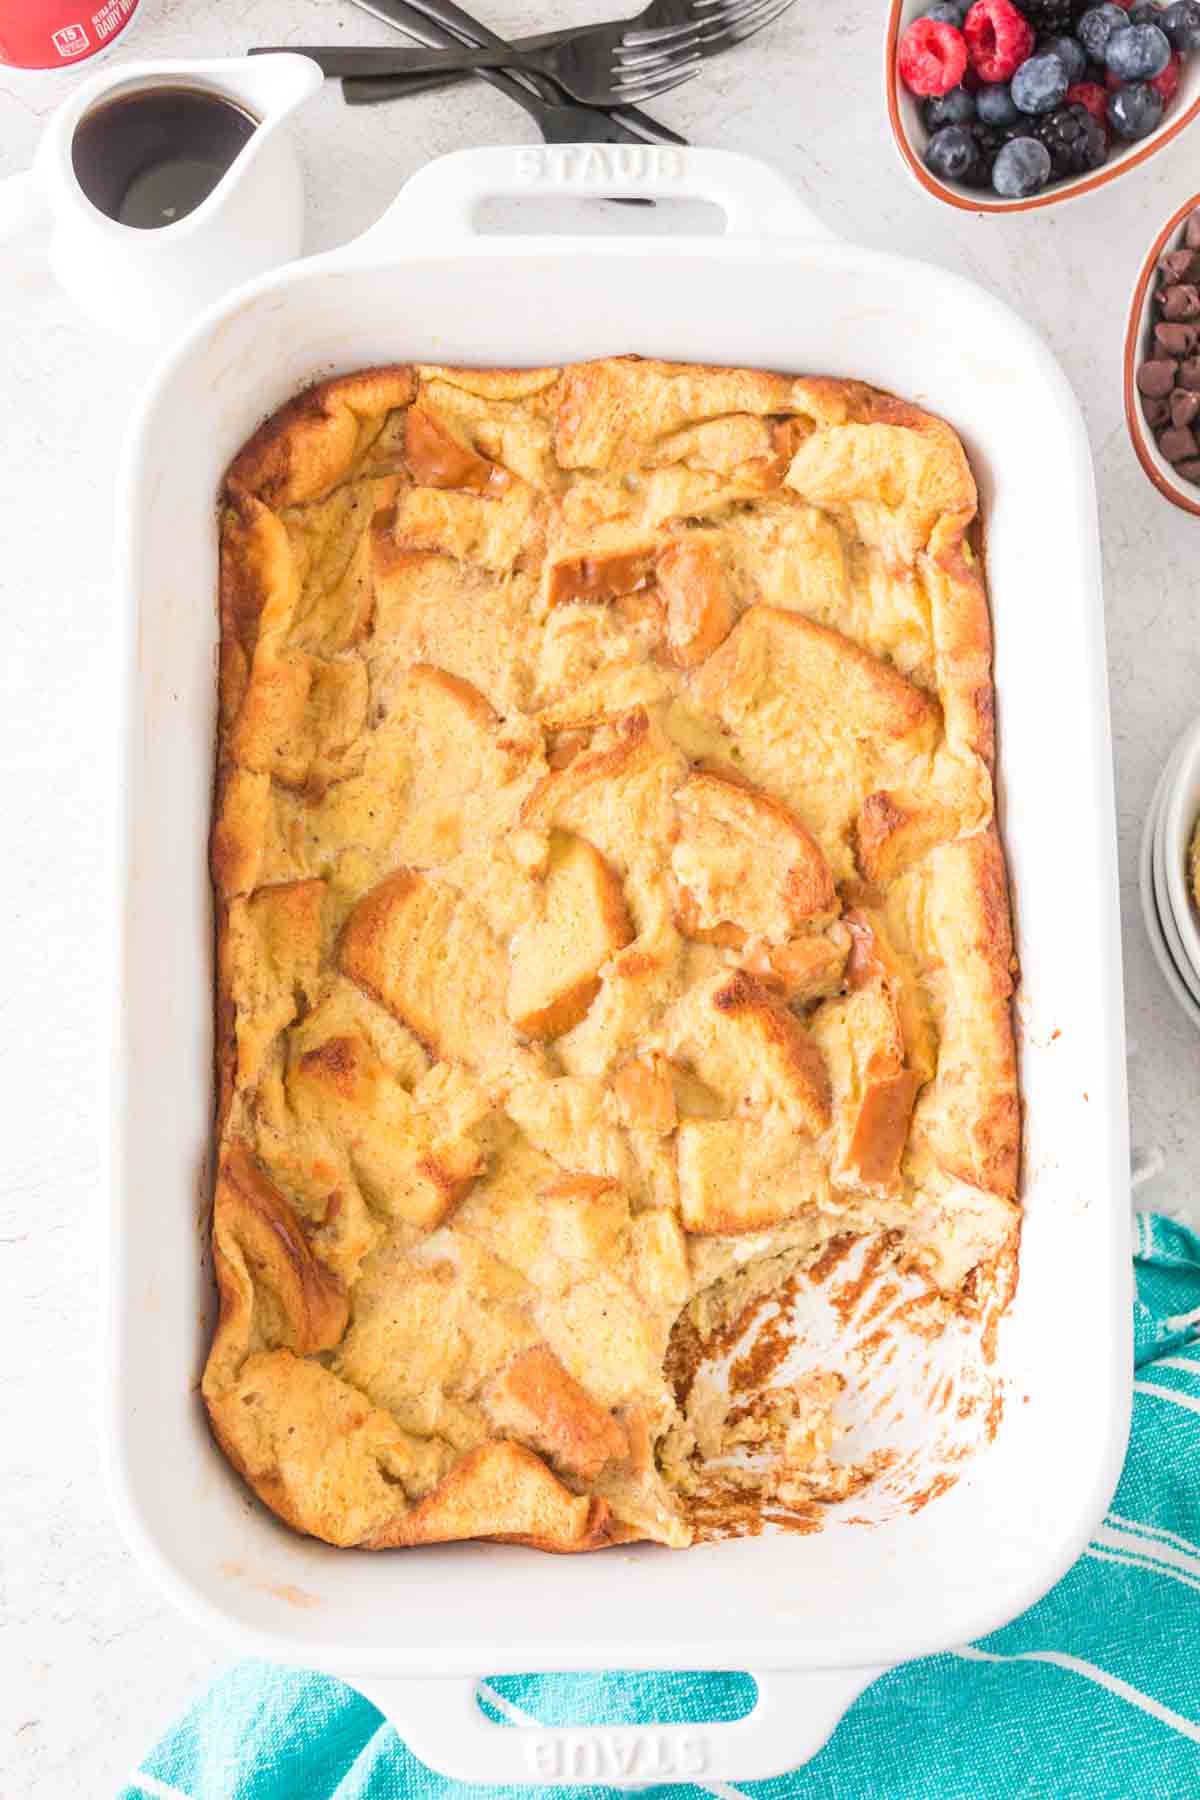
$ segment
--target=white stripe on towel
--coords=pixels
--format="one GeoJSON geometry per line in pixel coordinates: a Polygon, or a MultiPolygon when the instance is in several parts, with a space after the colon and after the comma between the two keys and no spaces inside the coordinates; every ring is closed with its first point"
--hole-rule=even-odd
{"type": "Polygon", "coordinates": [[[1108,1549],[1149,1558],[1183,1571],[1200,1581],[1200,1555],[1190,1548],[1186,1550],[1165,1542],[1144,1537],[1136,1533],[1115,1528],[1105,1523],[1100,1526],[1094,1535],[1093,1544],[1108,1549]]]}
{"type": "Polygon", "coordinates": [[[1170,1368],[1188,1371],[1200,1377],[1200,1360],[1189,1358],[1185,1356],[1172,1356],[1168,1357],[1156,1358],[1153,1365],[1155,1369],[1162,1368],[1170,1368]]]}
{"type": "Polygon", "coordinates": [[[1125,1527],[1137,1533],[1164,1539],[1177,1544],[1183,1549],[1200,1558],[1200,1546],[1175,1532],[1123,1516],[1110,1511],[1107,1516],[1108,1520],[1117,1525],[1125,1527]]]}
{"type": "Polygon", "coordinates": [[[162,1782],[152,1776],[137,1770],[130,1785],[151,1796],[151,1800],[189,1800],[182,1790],[162,1782]]]}
{"type": "Polygon", "coordinates": [[[1162,1321],[1163,1326],[1170,1331],[1180,1330],[1194,1323],[1200,1323],[1200,1307],[1196,1307],[1182,1314],[1168,1317],[1162,1321]]]}
{"type": "Polygon", "coordinates": [[[1031,1651],[1008,1654],[990,1653],[968,1646],[953,1653],[968,1660],[996,1662],[1032,1661],[1048,1663],[1078,1674],[1105,1688],[1164,1723],[1184,1736],[1200,1743],[1200,1724],[1176,1712],[1119,1678],[1091,1663],[1065,1653],[1052,1651],[1031,1651]]]}
{"type": "Polygon", "coordinates": [[[531,1727],[539,1725],[539,1721],[509,1701],[488,1683],[481,1680],[477,1682],[477,1693],[492,1707],[513,1724],[522,1727],[531,1727]]]}
{"type": "Polygon", "coordinates": [[[1192,1411],[1200,1413],[1200,1398],[1145,1381],[1135,1381],[1133,1385],[1134,1391],[1163,1398],[1192,1411]]]}
{"type": "Polygon", "coordinates": [[[1136,1568],[1143,1571],[1164,1575],[1184,1585],[1200,1591],[1200,1580],[1179,1572],[1164,1564],[1140,1555],[1111,1552],[1089,1546],[1085,1554],[1095,1559],[1136,1568]]]}
{"type": "MultiPolygon", "coordinates": [[[[477,1684],[477,1692],[490,1705],[517,1726],[528,1727],[539,1727],[541,1722],[502,1696],[487,1682],[480,1680],[477,1684]]],[[[692,1785],[720,1800],[750,1800],[750,1796],[730,1785],[718,1782],[703,1783],[693,1781],[692,1785]]]]}

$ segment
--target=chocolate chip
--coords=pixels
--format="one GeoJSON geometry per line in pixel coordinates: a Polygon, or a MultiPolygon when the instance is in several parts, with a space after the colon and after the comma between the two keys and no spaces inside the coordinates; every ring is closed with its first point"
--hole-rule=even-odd
{"type": "MultiPolygon", "coordinates": [[[[1145,361],[1138,370],[1136,380],[1139,391],[1147,397],[1159,397],[1169,394],[1176,381],[1178,365],[1167,357],[1145,361]]],[[[1196,367],[1200,372],[1200,359],[1196,359],[1196,367]]]]}
{"type": "Polygon", "coordinates": [[[1192,482],[1200,482],[1200,458],[1190,459],[1175,465],[1175,473],[1192,482]]]}
{"type": "Polygon", "coordinates": [[[1154,336],[1156,347],[1167,355],[1174,356],[1187,356],[1191,354],[1200,340],[1200,326],[1181,323],[1160,323],[1154,327],[1154,336]]]}
{"type": "Polygon", "coordinates": [[[1179,365],[1178,376],[1179,385],[1191,391],[1200,391],[1200,358],[1193,357],[1186,360],[1179,365]]]}
{"type": "Polygon", "coordinates": [[[1200,317],[1200,289],[1193,285],[1181,284],[1164,289],[1162,297],[1162,308],[1165,318],[1169,320],[1188,320],[1200,317]]]}
{"type": "Polygon", "coordinates": [[[1195,434],[1188,428],[1172,428],[1163,431],[1158,440],[1160,450],[1167,461],[1174,464],[1196,457],[1200,449],[1195,434]]]}
{"type": "Polygon", "coordinates": [[[1200,209],[1190,214],[1184,228],[1184,242],[1187,247],[1194,249],[1200,248],[1200,209]]]}
{"type": "Polygon", "coordinates": [[[1171,423],[1174,427],[1182,429],[1192,426],[1200,412],[1200,393],[1177,389],[1171,395],[1168,403],[1171,423]]]}
{"type": "Polygon", "coordinates": [[[1165,253],[1160,257],[1158,266],[1164,278],[1164,285],[1193,279],[1197,271],[1197,260],[1189,248],[1176,248],[1165,253]]]}
{"type": "Polygon", "coordinates": [[[1153,431],[1172,422],[1172,410],[1170,400],[1164,396],[1149,398],[1143,398],[1142,407],[1144,417],[1147,424],[1153,431]]]}

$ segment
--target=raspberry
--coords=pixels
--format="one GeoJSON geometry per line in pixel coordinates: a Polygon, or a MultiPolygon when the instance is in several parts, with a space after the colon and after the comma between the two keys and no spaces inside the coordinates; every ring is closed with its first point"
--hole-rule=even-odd
{"type": "Polygon", "coordinates": [[[1178,53],[1173,53],[1169,61],[1162,71],[1150,81],[1149,85],[1159,93],[1165,106],[1169,105],[1177,91],[1180,79],[1180,57],[1178,53]]]}
{"type": "Polygon", "coordinates": [[[1028,58],[1034,49],[1035,37],[1033,29],[1010,0],[975,0],[965,18],[963,30],[971,65],[984,82],[1008,81],[1019,65],[1028,58]]]}
{"type": "Polygon", "coordinates": [[[1083,106],[1107,131],[1107,97],[1105,89],[1095,82],[1080,82],[1069,87],[1065,97],[1067,103],[1083,106]]]}
{"type": "Polygon", "coordinates": [[[900,41],[898,64],[901,79],[912,92],[921,96],[942,96],[959,84],[967,66],[967,48],[962,33],[950,25],[920,18],[908,26],[900,41]]]}

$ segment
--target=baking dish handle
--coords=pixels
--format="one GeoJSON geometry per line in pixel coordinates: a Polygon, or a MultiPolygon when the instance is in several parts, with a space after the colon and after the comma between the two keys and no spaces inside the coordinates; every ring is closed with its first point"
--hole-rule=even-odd
{"type": "Polygon", "coordinates": [[[542,1726],[511,1708],[510,1719],[520,1730],[493,1722],[477,1706],[477,1682],[462,1678],[356,1678],[355,1685],[381,1711],[414,1754],[435,1772],[460,1781],[509,1785],[518,1790],[572,1784],[641,1787],[651,1783],[765,1779],[792,1771],[820,1751],[848,1707],[885,1668],[754,1673],[759,1695],[752,1711],[739,1720],[706,1724],[542,1726]]]}
{"type": "Polygon", "coordinates": [[[835,235],[812,214],[786,180],[767,164],[751,157],[724,151],[665,145],[550,145],[467,149],[440,157],[413,175],[381,218],[350,247],[356,252],[405,249],[426,240],[476,236],[474,216],[480,203],[490,198],[633,197],[704,200],[718,205],[725,214],[725,236],[782,236],[794,239],[833,241],[835,235]]]}

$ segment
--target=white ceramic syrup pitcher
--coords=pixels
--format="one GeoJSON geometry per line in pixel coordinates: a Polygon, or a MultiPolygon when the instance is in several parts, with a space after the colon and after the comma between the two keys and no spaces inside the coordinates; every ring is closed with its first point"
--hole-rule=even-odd
{"type": "Polygon", "coordinates": [[[314,61],[297,54],[281,53],[248,58],[127,63],[100,71],[81,85],[51,118],[30,169],[0,182],[0,241],[49,214],[51,266],[62,285],[98,323],[124,337],[154,346],[229,289],[299,255],[303,235],[304,199],[300,164],[283,122],[323,82],[314,61]],[[72,152],[77,127],[100,106],[139,91],[174,87],[210,92],[252,115],[257,125],[210,193],[185,217],[152,229],[136,228],[109,217],[88,199],[75,172],[72,152]]]}

